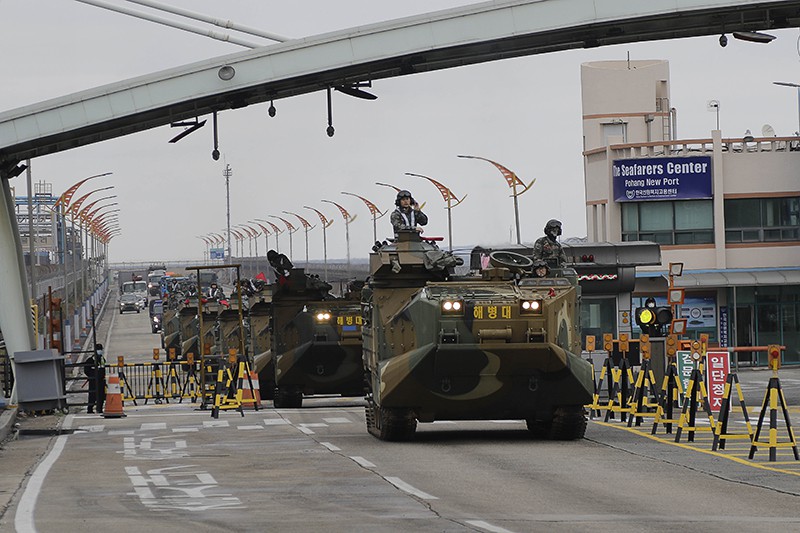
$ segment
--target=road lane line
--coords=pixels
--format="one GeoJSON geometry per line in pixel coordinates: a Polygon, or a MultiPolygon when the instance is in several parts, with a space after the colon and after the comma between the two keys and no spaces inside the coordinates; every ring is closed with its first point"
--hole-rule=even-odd
{"type": "MultiPolygon", "coordinates": [[[[47,474],[62,453],[67,441],[68,435],[65,434],[58,436],[53,447],[45,458],[36,468],[31,476],[21,497],[15,515],[15,528],[18,533],[35,533],[36,530],[33,517],[36,503],[47,474]]],[[[66,415],[62,429],[71,429],[73,415],[66,415]]]]}
{"type": "Polygon", "coordinates": [[[341,451],[341,448],[338,447],[328,442],[322,442],[318,443],[325,447],[332,452],[341,451]]]}
{"type": "Polygon", "coordinates": [[[492,525],[484,521],[474,520],[467,520],[466,523],[475,527],[488,531],[492,533],[512,533],[511,531],[504,528],[492,525]]]}
{"type": "Polygon", "coordinates": [[[314,434],[314,431],[306,427],[302,426],[296,426],[298,430],[307,435],[311,435],[314,434]]]}
{"type": "Polygon", "coordinates": [[[361,466],[367,468],[374,468],[377,466],[364,458],[360,456],[350,456],[350,458],[361,466]]]}
{"type": "Polygon", "coordinates": [[[409,494],[416,496],[421,499],[426,500],[435,500],[439,498],[422,491],[401,480],[400,478],[396,477],[384,477],[387,481],[399,489],[409,494]]]}

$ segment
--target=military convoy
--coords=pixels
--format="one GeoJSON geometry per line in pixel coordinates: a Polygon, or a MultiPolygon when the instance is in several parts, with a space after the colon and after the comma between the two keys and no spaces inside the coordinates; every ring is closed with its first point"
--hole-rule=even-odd
{"type": "Polygon", "coordinates": [[[247,280],[242,311],[213,302],[204,303],[203,332],[198,332],[198,296],[187,282],[175,283],[165,297],[162,333],[165,347],[174,347],[181,353],[207,351],[224,354],[227,348],[240,348],[244,337],[246,354],[254,359],[263,398],[273,398],[275,408],[301,408],[304,395],[325,394],[366,397],[366,423],[369,433],[384,441],[411,440],[419,423],[450,420],[524,419],[531,434],[551,439],[568,440],[582,438],[587,424],[583,406],[591,401],[594,386],[592,365],[580,358],[579,288],[573,268],[554,268],[547,277],[536,277],[530,257],[510,252],[492,252],[488,268],[461,276],[454,273],[462,260],[438,248],[434,240],[422,238],[416,231],[400,231],[392,242],[377,243],[370,257],[370,275],[365,284],[352,284],[341,298],[331,294],[331,285],[299,268],[281,268],[274,285],[247,280]]]}
{"type": "Polygon", "coordinates": [[[574,271],[566,267],[546,278],[528,277],[532,261],[523,255],[499,251],[491,255],[491,266],[478,275],[456,277],[453,270],[461,260],[439,249],[433,241],[422,239],[416,231],[400,231],[394,242],[381,245],[370,257],[370,278],[363,297],[363,319],[364,359],[368,384],[366,419],[368,432],[383,440],[406,440],[413,437],[418,422],[453,420],[524,419],[531,433],[549,438],[568,440],[583,437],[587,425],[583,406],[591,400],[593,389],[592,366],[575,354],[580,353],[579,309],[579,289],[574,271]]]}

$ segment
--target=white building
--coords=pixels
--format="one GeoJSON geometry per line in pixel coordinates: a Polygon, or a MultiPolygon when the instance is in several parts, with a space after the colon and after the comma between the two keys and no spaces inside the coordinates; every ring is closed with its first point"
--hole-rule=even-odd
{"type": "MultiPolygon", "coordinates": [[[[775,343],[786,345],[785,363],[800,363],[800,137],[723,138],[721,130],[712,130],[709,139],[675,139],[677,113],[670,103],[669,63],[665,60],[592,62],[581,67],[587,229],[589,241],[653,241],[661,244],[662,266],[638,268],[633,306],[637,308],[648,295],[666,304],[667,268],[670,262],[684,263],[684,275],[675,279],[675,286],[686,288],[686,300],[680,315],[688,320],[688,338],[708,332],[711,343],[726,346],[762,346],[775,343]]],[[[738,360],[765,363],[765,353],[741,353],[738,360]]],[[[620,324],[613,324],[613,331],[624,331],[620,324]]]]}

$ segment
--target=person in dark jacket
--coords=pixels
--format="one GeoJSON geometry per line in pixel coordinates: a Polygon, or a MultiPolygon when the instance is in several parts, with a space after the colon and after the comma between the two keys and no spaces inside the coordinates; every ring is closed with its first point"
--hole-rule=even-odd
{"type": "Polygon", "coordinates": [[[428,224],[428,217],[421,211],[420,207],[413,198],[410,192],[406,190],[402,190],[397,193],[396,202],[396,208],[390,216],[395,235],[399,230],[414,230],[422,233],[424,228],[420,227],[428,224]]]}
{"type": "Polygon", "coordinates": [[[106,375],[105,368],[106,361],[104,355],[104,348],[101,343],[97,343],[93,354],[88,358],[84,364],[84,372],[89,380],[89,389],[87,413],[94,413],[96,407],[97,413],[103,413],[103,408],[106,394],[105,389],[105,379],[106,375]]]}

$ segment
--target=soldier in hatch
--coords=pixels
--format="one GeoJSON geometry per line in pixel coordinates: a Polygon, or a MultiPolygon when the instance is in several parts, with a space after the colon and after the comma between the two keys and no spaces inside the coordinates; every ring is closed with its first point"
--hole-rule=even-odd
{"type": "Polygon", "coordinates": [[[395,235],[401,230],[414,230],[420,233],[424,232],[421,226],[427,225],[428,221],[428,217],[421,211],[419,206],[413,198],[410,192],[406,190],[402,190],[397,193],[396,202],[396,208],[390,216],[395,235]]]}
{"type": "Polygon", "coordinates": [[[552,268],[557,268],[566,263],[567,259],[561,245],[556,238],[562,234],[562,225],[560,221],[551,218],[547,223],[544,229],[545,236],[540,238],[535,242],[533,252],[533,261],[543,260],[552,268]]]}

